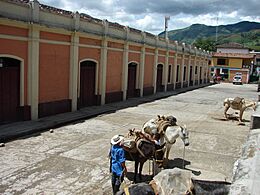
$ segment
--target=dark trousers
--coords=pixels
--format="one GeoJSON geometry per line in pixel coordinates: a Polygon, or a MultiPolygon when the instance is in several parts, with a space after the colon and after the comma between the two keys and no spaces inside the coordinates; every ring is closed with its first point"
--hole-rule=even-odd
{"type": "Polygon", "coordinates": [[[118,176],[114,173],[112,173],[112,177],[111,180],[112,184],[113,194],[114,195],[119,191],[121,183],[123,182],[124,176],[118,176]]]}

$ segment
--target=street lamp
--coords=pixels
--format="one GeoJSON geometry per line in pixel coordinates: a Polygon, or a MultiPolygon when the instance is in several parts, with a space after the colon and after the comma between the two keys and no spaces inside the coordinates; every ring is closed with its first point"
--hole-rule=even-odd
{"type": "Polygon", "coordinates": [[[165,16],[165,39],[168,39],[168,30],[167,32],[168,26],[168,21],[170,20],[170,16],[165,16]]]}

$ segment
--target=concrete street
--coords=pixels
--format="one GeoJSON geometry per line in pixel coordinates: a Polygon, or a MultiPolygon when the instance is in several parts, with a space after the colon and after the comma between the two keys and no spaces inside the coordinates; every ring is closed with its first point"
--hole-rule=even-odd
{"type": "MultiPolygon", "coordinates": [[[[107,156],[110,145],[110,138],[116,134],[126,134],[129,128],[140,128],[144,122],[159,115],[172,115],[176,117],[179,124],[185,124],[190,132],[190,146],[186,147],[184,155],[182,141],[179,138],[171,150],[169,168],[182,167],[184,157],[185,169],[192,171],[194,177],[199,179],[227,181],[231,182],[234,162],[239,158],[242,146],[249,134],[250,118],[253,110],[249,109],[244,112],[245,125],[238,125],[238,121],[234,119],[225,122],[223,114],[223,100],[228,97],[234,97],[238,96],[257,101],[258,97],[256,90],[257,84],[237,85],[222,83],[179,94],[166,98],[118,110],[112,113],[103,114],[87,120],[80,121],[55,129],[53,133],[46,131],[42,133],[29,136],[6,143],[5,147],[0,147],[0,194],[93,194],[98,195],[111,194],[111,188],[109,172],[109,163],[107,156]]],[[[130,179],[133,175],[133,162],[127,162],[130,179]]],[[[143,175],[148,175],[148,161],[143,171],[143,175]]],[[[230,109],[228,113],[236,115],[234,110],[230,109]]]]}

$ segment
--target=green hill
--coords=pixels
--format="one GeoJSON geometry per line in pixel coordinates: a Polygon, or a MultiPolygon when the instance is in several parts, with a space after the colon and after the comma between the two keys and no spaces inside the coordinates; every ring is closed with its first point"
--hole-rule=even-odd
{"type": "MultiPolygon", "coordinates": [[[[235,42],[240,43],[252,49],[256,50],[260,50],[260,23],[243,21],[235,24],[223,25],[218,26],[218,40],[217,44],[221,44],[231,42],[235,42]]],[[[169,39],[187,43],[191,44],[195,43],[199,39],[208,39],[215,42],[216,36],[216,26],[209,26],[201,24],[194,24],[186,28],[175,30],[168,31],[168,35],[169,39]]],[[[158,35],[164,38],[164,31],[158,35]]]]}

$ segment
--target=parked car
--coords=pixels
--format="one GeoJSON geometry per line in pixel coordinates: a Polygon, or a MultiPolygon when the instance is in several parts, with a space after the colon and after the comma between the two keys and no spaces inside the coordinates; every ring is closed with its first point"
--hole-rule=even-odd
{"type": "Polygon", "coordinates": [[[233,84],[238,84],[242,85],[242,76],[240,75],[235,75],[233,78],[233,84]]]}

